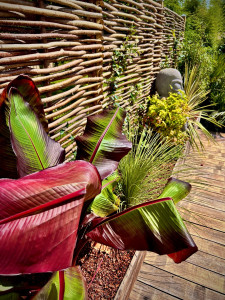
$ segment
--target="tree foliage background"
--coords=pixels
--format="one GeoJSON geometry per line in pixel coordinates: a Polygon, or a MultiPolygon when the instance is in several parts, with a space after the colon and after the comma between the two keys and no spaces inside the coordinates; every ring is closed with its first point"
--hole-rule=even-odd
{"type": "Polygon", "coordinates": [[[185,38],[178,57],[177,66],[183,74],[184,72],[185,63],[190,66],[198,64],[199,74],[201,76],[202,88],[210,91],[207,104],[212,104],[214,109],[220,112],[225,112],[225,0],[165,0],[164,3],[165,6],[181,15],[186,14],[186,23],[185,38]]]}

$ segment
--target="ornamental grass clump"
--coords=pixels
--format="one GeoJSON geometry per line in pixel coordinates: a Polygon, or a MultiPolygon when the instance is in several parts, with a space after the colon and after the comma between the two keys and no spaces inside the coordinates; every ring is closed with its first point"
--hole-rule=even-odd
{"type": "Polygon", "coordinates": [[[199,132],[202,132],[207,139],[212,142],[215,142],[213,137],[209,131],[205,127],[200,121],[203,120],[214,125],[219,128],[221,125],[216,119],[216,115],[213,115],[214,110],[212,109],[212,105],[206,105],[205,103],[210,91],[205,91],[202,87],[201,83],[201,79],[198,68],[197,64],[190,69],[186,64],[185,68],[184,85],[185,94],[187,98],[188,102],[188,109],[187,132],[191,146],[199,150],[204,148],[199,132]]]}
{"type": "Polygon", "coordinates": [[[121,177],[119,183],[117,192],[119,192],[122,204],[126,207],[130,207],[147,201],[156,199],[162,190],[171,174],[174,164],[181,155],[182,151],[182,146],[178,145],[173,145],[170,141],[165,138],[161,138],[159,134],[155,134],[150,130],[144,129],[139,137],[136,131],[129,130],[128,138],[132,143],[132,149],[120,162],[118,167],[121,177]]]}

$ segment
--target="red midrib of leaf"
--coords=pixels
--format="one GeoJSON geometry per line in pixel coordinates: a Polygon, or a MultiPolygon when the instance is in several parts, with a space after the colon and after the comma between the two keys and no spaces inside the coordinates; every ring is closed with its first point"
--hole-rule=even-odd
{"type": "Polygon", "coordinates": [[[102,190],[107,187],[107,186],[111,184],[117,180],[117,179],[118,178],[114,179],[108,182],[104,185],[103,185],[101,190],[102,190]]]}
{"type": "Polygon", "coordinates": [[[65,285],[64,271],[59,271],[59,300],[63,300],[64,299],[65,285]]]}
{"type": "Polygon", "coordinates": [[[164,198],[163,198],[152,201],[150,201],[143,203],[140,204],[129,208],[125,210],[110,217],[103,217],[105,218],[98,217],[100,220],[101,221],[91,228],[90,226],[89,231],[91,231],[95,229],[95,228],[108,221],[112,221],[113,219],[118,218],[118,217],[128,213],[129,212],[135,210],[139,208],[143,208],[143,207],[152,205],[158,203],[168,201],[173,201],[172,198],[168,197],[164,198]]]}
{"type": "MultiPolygon", "coordinates": [[[[24,129],[24,130],[26,133],[34,149],[40,163],[43,170],[45,169],[39,155],[37,150],[36,149],[36,148],[30,136],[24,126],[20,119],[20,118],[17,112],[14,100],[11,100],[14,102],[15,112],[19,120],[19,121],[24,129]]],[[[17,89],[12,88],[13,90],[17,91],[17,89]]]]}
{"type": "Polygon", "coordinates": [[[78,197],[84,195],[85,195],[85,188],[84,188],[82,189],[81,189],[68,195],[66,195],[60,198],[56,199],[44,204],[38,206],[19,213],[4,219],[0,220],[0,225],[25,217],[35,214],[39,212],[42,212],[48,209],[53,208],[57,205],[65,202],[76,197],[78,197]]]}
{"type": "Polygon", "coordinates": [[[119,109],[119,106],[116,111],[111,120],[104,131],[99,140],[91,157],[89,162],[92,163],[99,148],[103,139],[106,134],[108,130],[115,118],[119,109]]]}

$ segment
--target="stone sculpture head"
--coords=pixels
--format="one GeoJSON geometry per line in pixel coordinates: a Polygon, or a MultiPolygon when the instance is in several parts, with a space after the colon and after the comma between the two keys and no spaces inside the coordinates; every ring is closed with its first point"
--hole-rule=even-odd
{"type": "Polygon", "coordinates": [[[162,69],[158,74],[156,80],[156,90],[158,93],[160,97],[168,97],[170,92],[177,92],[178,94],[178,90],[183,90],[183,82],[182,77],[180,73],[177,69],[171,68],[165,68],[167,69],[162,69]]]}

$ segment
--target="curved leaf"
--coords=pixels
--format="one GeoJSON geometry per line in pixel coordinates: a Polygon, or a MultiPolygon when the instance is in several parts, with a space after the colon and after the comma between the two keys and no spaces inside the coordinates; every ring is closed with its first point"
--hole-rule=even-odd
{"type": "Polygon", "coordinates": [[[170,257],[177,263],[179,263],[186,259],[192,254],[197,251],[197,247],[188,232],[171,198],[164,198],[135,206],[111,217],[105,218],[99,218],[92,221],[92,225],[87,234],[88,237],[95,241],[117,249],[126,250],[146,250],[155,252],[161,255],[164,254],[170,254],[170,257]]]}
{"type": "Polygon", "coordinates": [[[115,172],[109,176],[105,179],[103,180],[102,185],[102,190],[100,194],[96,196],[88,208],[88,212],[92,212],[96,215],[101,217],[105,217],[115,212],[119,209],[120,201],[120,200],[113,192],[114,189],[117,184],[120,177],[117,172],[115,172]]]}
{"type": "Polygon", "coordinates": [[[76,266],[77,267],[71,267],[63,271],[59,271],[54,273],[52,277],[49,281],[33,299],[34,300],[71,300],[82,300],[87,299],[87,292],[85,283],[82,274],[80,267],[76,266]]]}
{"type": "Polygon", "coordinates": [[[188,195],[191,189],[191,184],[187,183],[189,182],[182,181],[178,179],[171,177],[168,181],[162,193],[159,197],[160,198],[164,198],[168,197],[172,198],[175,204],[177,203],[188,195]]]}
{"type": "Polygon", "coordinates": [[[7,293],[9,294],[0,295],[0,299],[3,300],[22,300],[22,299],[18,293],[7,293]]]}
{"type": "Polygon", "coordinates": [[[80,136],[75,139],[77,143],[78,148],[77,153],[77,159],[85,160],[90,162],[94,164],[97,168],[100,174],[102,179],[108,176],[115,171],[117,167],[120,160],[129,152],[131,148],[131,144],[121,132],[125,116],[125,112],[120,108],[115,109],[117,110],[109,111],[104,111],[103,113],[89,117],[88,117],[84,135],[80,136]]]}
{"type": "Polygon", "coordinates": [[[1,144],[0,151],[1,162],[0,165],[0,178],[11,178],[15,179],[19,177],[18,176],[16,164],[17,160],[10,141],[10,132],[8,127],[6,124],[6,122],[4,110],[5,105],[3,102],[3,104],[0,108],[0,146],[1,144]]]}
{"type": "Polygon", "coordinates": [[[16,79],[12,80],[4,90],[0,96],[0,109],[4,102],[8,106],[10,106],[9,93],[11,88],[16,88],[22,96],[25,101],[29,103],[32,108],[32,109],[37,115],[43,126],[46,131],[48,131],[48,124],[45,115],[42,101],[41,100],[39,92],[35,84],[31,78],[29,76],[25,75],[19,75],[16,79]]]}
{"type": "Polygon", "coordinates": [[[0,166],[0,178],[11,178],[15,179],[18,178],[16,163],[16,157],[13,151],[10,140],[10,132],[8,126],[8,117],[10,106],[10,102],[8,97],[9,91],[11,87],[17,88],[24,98],[26,102],[30,103],[30,104],[40,120],[45,130],[48,131],[48,126],[47,121],[45,118],[44,110],[38,90],[33,81],[28,76],[24,75],[17,76],[17,78],[10,82],[0,95],[0,143],[1,147],[0,152],[0,156],[2,159],[0,166]]]}
{"type": "Polygon", "coordinates": [[[64,164],[35,173],[17,180],[0,180],[0,274],[9,274],[32,273],[55,271],[69,267],[71,263],[76,240],[80,216],[84,201],[94,198],[101,191],[101,181],[97,170],[92,164],[82,161],[77,161],[64,164]]]}
{"type": "Polygon", "coordinates": [[[65,157],[65,151],[60,144],[51,139],[46,133],[36,114],[32,110],[27,102],[23,100],[22,96],[15,87],[10,89],[9,97],[11,104],[9,124],[13,149],[17,157],[17,166],[20,177],[54,166],[63,162],[65,157]]]}

